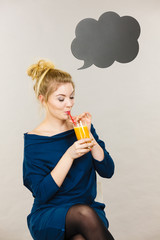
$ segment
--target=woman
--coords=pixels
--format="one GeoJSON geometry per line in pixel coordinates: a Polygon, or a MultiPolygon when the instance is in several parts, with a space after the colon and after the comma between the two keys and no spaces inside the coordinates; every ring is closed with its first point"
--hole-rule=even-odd
{"type": "MultiPolygon", "coordinates": [[[[104,142],[100,140],[91,122],[91,115],[88,113],[79,114],[78,119],[86,120],[90,133],[90,138],[77,140],[74,132],[73,125],[68,115],[74,104],[75,86],[69,73],[56,69],[52,63],[41,60],[36,64],[32,65],[28,70],[28,74],[35,81],[34,89],[37,97],[40,102],[45,108],[46,112],[46,116],[43,122],[33,130],[24,134],[24,154],[23,173],[24,185],[32,192],[34,199],[34,203],[31,212],[27,218],[27,223],[33,239],[38,240],[60,240],[64,239],[81,240],[114,240],[108,229],[108,222],[104,212],[105,204],[94,201],[96,194],[96,171],[101,176],[105,178],[111,178],[114,172],[114,163],[108,152],[106,151],[104,142]]],[[[76,122],[77,117],[73,117],[76,122]]]]}

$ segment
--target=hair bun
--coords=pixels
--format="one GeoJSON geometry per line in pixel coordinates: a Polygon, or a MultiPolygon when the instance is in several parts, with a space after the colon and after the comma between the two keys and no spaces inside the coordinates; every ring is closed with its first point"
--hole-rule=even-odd
{"type": "Polygon", "coordinates": [[[29,76],[33,79],[31,80],[38,79],[39,79],[43,73],[47,70],[52,69],[56,68],[55,67],[52,62],[43,60],[39,60],[37,64],[34,64],[29,67],[27,71],[28,76],[29,76]]]}

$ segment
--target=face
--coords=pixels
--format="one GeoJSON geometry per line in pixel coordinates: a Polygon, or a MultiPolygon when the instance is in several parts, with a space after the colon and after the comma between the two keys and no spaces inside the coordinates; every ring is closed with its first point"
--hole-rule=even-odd
{"type": "Polygon", "coordinates": [[[68,118],[68,116],[67,111],[71,111],[72,108],[74,104],[74,89],[71,83],[64,83],[66,84],[61,84],[56,91],[53,92],[49,97],[47,103],[45,103],[45,106],[48,114],[54,118],[56,118],[62,120],[67,120],[68,118]]]}

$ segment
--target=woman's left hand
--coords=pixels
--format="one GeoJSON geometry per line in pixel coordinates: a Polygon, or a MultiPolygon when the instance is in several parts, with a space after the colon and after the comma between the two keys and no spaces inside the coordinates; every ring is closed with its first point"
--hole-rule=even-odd
{"type": "Polygon", "coordinates": [[[75,117],[74,119],[77,123],[77,121],[81,121],[86,123],[89,130],[90,132],[91,125],[91,121],[92,117],[90,113],[89,112],[85,112],[80,115],[76,116],[75,117]]]}

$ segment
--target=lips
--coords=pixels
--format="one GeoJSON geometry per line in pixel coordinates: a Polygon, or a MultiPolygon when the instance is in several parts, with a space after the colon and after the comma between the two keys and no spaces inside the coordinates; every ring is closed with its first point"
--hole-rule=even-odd
{"type": "Polygon", "coordinates": [[[65,111],[64,114],[69,116],[69,111],[65,111]]]}
{"type": "Polygon", "coordinates": [[[65,113],[69,115],[70,113],[70,111],[65,111],[65,113]]]}

